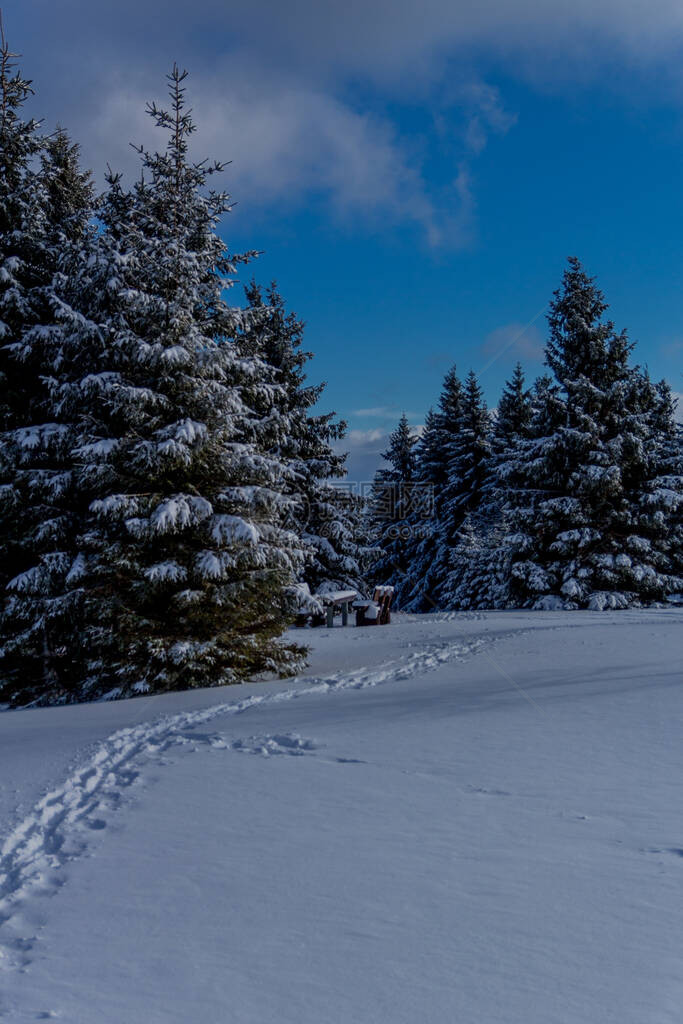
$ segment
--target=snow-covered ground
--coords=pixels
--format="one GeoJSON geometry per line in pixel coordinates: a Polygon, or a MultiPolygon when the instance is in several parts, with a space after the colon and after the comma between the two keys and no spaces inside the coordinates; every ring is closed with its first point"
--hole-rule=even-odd
{"type": "Polygon", "coordinates": [[[8,713],[0,716],[0,1014],[16,1023],[54,1018],[72,1024],[443,1024],[679,1024],[683,1002],[683,610],[610,613],[489,613],[476,615],[397,617],[389,628],[309,631],[311,666],[303,678],[114,703],[8,713]]]}

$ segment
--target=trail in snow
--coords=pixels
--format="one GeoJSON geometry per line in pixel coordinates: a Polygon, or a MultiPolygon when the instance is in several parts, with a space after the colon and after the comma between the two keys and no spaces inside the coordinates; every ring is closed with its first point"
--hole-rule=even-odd
{"type": "Polygon", "coordinates": [[[46,794],[5,840],[0,850],[0,970],[25,969],[31,961],[36,934],[43,922],[28,898],[37,895],[55,895],[66,881],[65,866],[86,853],[94,834],[106,828],[107,820],[121,802],[125,791],[137,781],[142,767],[149,762],[163,763],[163,753],[170,748],[196,749],[201,746],[272,756],[278,754],[302,755],[316,750],[314,742],[292,734],[248,738],[227,744],[218,733],[195,733],[193,729],[224,716],[239,715],[258,707],[341,690],[366,688],[402,680],[437,668],[447,662],[463,660],[511,633],[450,642],[446,641],[392,661],[379,668],[363,668],[305,680],[304,686],[163,717],[157,721],[119,730],[100,743],[90,759],[70,775],[62,785],[46,794]]]}

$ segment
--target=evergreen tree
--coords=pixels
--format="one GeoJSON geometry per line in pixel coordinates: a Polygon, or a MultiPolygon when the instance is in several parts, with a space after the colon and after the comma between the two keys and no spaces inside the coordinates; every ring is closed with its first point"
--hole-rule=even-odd
{"type": "Polygon", "coordinates": [[[433,482],[437,496],[436,511],[439,518],[443,493],[448,481],[452,448],[458,435],[463,411],[463,386],[457,375],[457,369],[455,365],[446,372],[435,417],[433,438],[428,451],[425,446],[424,453],[425,470],[429,479],[433,482]]]}
{"type": "Polygon", "coordinates": [[[45,689],[54,683],[55,633],[63,632],[67,609],[55,599],[69,563],[68,550],[74,523],[71,449],[75,434],[51,401],[51,389],[60,361],[58,314],[60,304],[54,286],[61,257],[85,234],[92,211],[92,188],[89,175],[78,168],[78,150],[61,130],[47,139],[39,136],[36,122],[22,120],[21,109],[31,88],[12,63],[14,57],[3,37],[0,55],[1,123],[0,246],[5,272],[0,275],[0,305],[2,312],[0,361],[2,420],[0,439],[0,572],[3,592],[0,608],[0,691],[15,678],[38,678],[45,689]]]}
{"type": "MultiPolygon", "coordinates": [[[[54,604],[69,609],[72,625],[53,641],[62,658],[48,692],[43,678],[21,663],[21,653],[33,640],[36,624],[29,622],[14,644],[13,699],[68,700],[227,683],[263,669],[292,670],[300,664],[299,651],[276,642],[287,620],[284,595],[300,560],[298,540],[282,526],[284,466],[258,449],[264,426],[255,412],[278,387],[258,361],[248,359],[234,343],[240,317],[221,296],[241,257],[231,257],[215,228],[230,204],[227,195],[209,188],[211,176],[223,167],[188,161],[188,141],[195,128],[184,101],[184,74],[175,67],[170,77],[171,111],[148,107],[154,122],[169,135],[164,153],[140,152],[144,173],[132,189],[124,190],[119,176],[110,174],[106,193],[97,211],[101,229],[72,251],[61,280],[61,370],[51,384],[51,399],[63,418],[78,425],[79,442],[74,451],[74,503],[82,517],[72,557],[54,604]]],[[[13,594],[29,608],[37,585],[35,568],[12,581],[13,594]]]]}
{"type": "Polygon", "coordinates": [[[607,307],[601,292],[576,259],[571,259],[560,289],[555,293],[549,315],[550,337],[546,357],[557,384],[542,384],[533,437],[518,444],[505,474],[514,494],[511,584],[511,601],[543,607],[623,607],[642,601],[661,600],[675,583],[669,576],[662,552],[641,543],[636,497],[657,470],[648,452],[656,452],[662,428],[655,423],[651,386],[643,372],[627,364],[631,347],[624,332],[616,333],[612,322],[603,318],[607,307]]]}
{"type": "Polygon", "coordinates": [[[490,446],[491,420],[476,375],[471,370],[464,385],[461,413],[458,423],[458,432],[450,447],[448,469],[448,477],[444,502],[444,516],[450,519],[446,529],[456,529],[458,520],[462,521],[466,513],[477,506],[482,484],[485,477],[490,446]]]}
{"type": "Polygon", "coordinates": [[[375,475],[370,498],[370,518],[373,540],[381,552],[372,572],[376,583],[389,583],[400,588],[408,568],[408,553],[410,548],[411,528],[410,518],[415,485],[416,460],[415,449],[417,438],[411,430],[404,412],[396,429],[390,434],[388,450],[382,456],[389,465],[388,469],[381,468],[375,475]]]}
{"type": "Polygon", "coordinates": [[[488,469],[491,450],[490,441],[491,419],[475,374],[470,371],[464,385],[457,431],[448,448],[448,477],[444,488],[438,527],[438,546],[434,570],[439,604],[446,607],[452,607],[457,579],[454,574],[454,552],[460,542],[460,532],[468,516],[477,511],[488,469]]]}
{"type": "Polygon", "coordinates": [[[399,584],[396,595],[396,605],[413,611],[431,611],[435,607],[429,591],[429,574],[434,552],[435,506],[436,493],[441,483],[443,467],[443,455],[441,447],[441,431],[438,414],[430,409],[427,414],[423,431],[415,447],[415,484],[413,490],[414,499],[408,518],[409,533],[406,538],[406,572],[399,584]]]}
{"type": "Polygon", "coordinates": [[[515,367],[512,378],[506,382],[498,405],[494,425],[493,445],[497,449],[503,449],[510,445],[513,441],[526,435],[530,428],[533,410],[530,392],[526,387],[524,373],[521,365],[518,361],[515,367]]]}
{"type": "Polygon", "coordinates": [[[625,448],[625,480],[633,506],[633,528],[626,541],[629,575],[629,587],[641,597],[659,599],[664,596],[683,594],[683,433],[675,421],[675,403],[668,385],[663,381],[653,385],[644,373],[638,395],[648,427],[637,440],[625,448]]]}
{"type": "Polygon", "coordinates": [[[22,363],[21,353],[25,332],[41,319],[37,293],[44,282],[43,268],[46,243],[45,203],[34,169],[42,144],[38,122],[23,117],[23,108],[32,91],[30,82],[22,76],[15,60],[18,55],[10,50],[0,23],[0,585],[2,589],[13,574],[18,560],[19,532],[21,527],[20,496],[16,484],[17,464],[26,440],[20,432],[30,421],[30,411],[40,396],[36,392],[37,382],[29,378],[22,363]]]}
{"type": "Polygon", "coordinates": [[[292,313],[287,313],[284,302],[273,282],[264,297],[262,288],[253,281],[246,289],[247,303],[243,341],[246,351],[262,360],[274,370],[279,389],[264,419],[269,426],[263,441],[265,450],[279,457],[288,468],[286,493],[291,502],[289,520],[292,529],[303,541],[307,556],[301,571],[301,580],[313,593],[350,588],[362,591],[364,587],[360,560],[367,555],[356,536],[362,509],[357,498],[337,481],[346,474],[345,455],[335,451],[334,444],[345,437],[346,423],[335,420],[334,413],[317,414],[312,411],[324,391],[325,384],[311,385],[306,382],[306,366],[312,355],[302,349],[304,323],[292,313]]]}
{"type": "Polygon", "coordinates": [[[437,606],[439,591],[444,579],[444,564],[446,560],[442,539],[450,456],[460,428],[463,404],[462,384],[457,375],[457,370],[454,365],[445,376],[436,412],[428,414],[425,424],[425,429],[416,450],[416,498],[414,511],[410,521],[410,530],[407,571],[399,592],[399,603],[410,611],[419,612],[433,611],[437,606]]]}
{"type": "Polygon", "coordinates": [[[511,379],[505,384],[493,423],[489,453],[481,463],[481,483],[479,497],[465,517],[450,558],[450,574],[443,598],[450,608],[504,608],[508,601],[510,559],[507,542],[508,530],[508,513],[507,488],[501,470],[508,464],[516,445],[530,435],[534,408],[531,393],[526,387],[522,366],[517,363],[511,379]]]}

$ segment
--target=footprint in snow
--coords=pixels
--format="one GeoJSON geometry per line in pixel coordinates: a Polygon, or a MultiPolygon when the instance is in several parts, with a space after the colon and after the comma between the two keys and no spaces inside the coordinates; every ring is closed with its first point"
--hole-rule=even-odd
{"type": "Polygon", "coordinates": [[[312,740],[303,738],[297,734],[279,734],[269,736],[253,737],[243,740],[237,740],[232,745],[232,749],[238,752],[257,754],[267,757],[275,755],[286,755],[301,756],[315,751],[319,746],[312,740]]]}
{"type": "Polygon", "coordinates": [[[472,794],[478,795],[495,796],[510,796],[511,792],[500,789],[490,789],[483,787],[476,787],[471,785],[467,787],[467,791],[472,794]]]}

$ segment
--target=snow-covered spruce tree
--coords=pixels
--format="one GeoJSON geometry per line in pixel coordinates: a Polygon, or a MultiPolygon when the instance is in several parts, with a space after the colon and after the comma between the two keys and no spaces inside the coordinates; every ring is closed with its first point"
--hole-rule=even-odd
{"type": "Polygon", "coordinates": [[[131,191],[123,190],[119,175],[109,174],[108,188],[97,211],[102,228],[64,269],[61,319],[68,370],[53,386],[53,398],[67,416],[80,423],[81,440],[74,452],[76,501],[86,512],[61,599],[77,599],[79,629],[63,636],[64,661],[69,666],[48,694],[35,679],[31,696],[44,700],[67,700],[223,684],[264,669],[287,672],[301,665],[300,650],[277,642],[287,620],[284,596],[301,556],[296,536],[282,527],[284,466],[277,458],[260,453],[256,444],[262,428],[255,410],[277,389],[264,364],[240,352],[234,342],[240,314],[226,305],[222,295],[240,257],[231,257],[215,228],[230,204],[225,193],[211,190],[209,178],[223,166],[190,163],[187,143],[195,128],[184,101],[184,74],[174,67],[170,78],[171,111],[148,107],[155,124],[169,134],[164,153],[141,151],[143,174],[131,191]]]}
{"type": "Polygon", "coordinates": [[[507,472],[514,504],[512,549],[511,598],[516,603],[538,607],[617,608],[664,598],[674,585],[660,550],[642,543],[638,497],[655,470],[647,453],[657,448],[661,431],[652,417],[647,377],[627,363],[631,347],[624,332],[616,333],[613,324],[603,318],[607,307],[603,296],[575,258],[570,260],[560,289],[555,293],[548,318],[550,334],[546,357],[556,382],[538,393],[546,405],[536,417],[535,436],[517,446],[516,455],[507,472]]]}
{"type": "Polygon", "coordinates": [[[675,403],[669,385],[663,381],[653,385],[644,373],[639,398],[648,427],[644,433],[648,440],[647,444],[629,445],[626,449],[625,482],[635,506],[635,528],[627,543],[632,572],[638,573],[640,587],[649,582],[656,596],[660,596],[663,583],[666,595],[683,596],[683,431],[675,421],[675,403]]]}
{"type": "Polygon", "coordinates": [[[451,568],[446,598],[449,608],[504,608],[509,600],[510,555],[508,541],[508,509],[506,484],[501,471],[514,456],[517,446],[530,436],[533,413],[532,395],[527,388],[522,367],[518,362],[511,378],[505,385],[492,424],[489,453],[482,466],[482,479],[478,501],[463,521],[451,556],[451,568]]]}
{"type": "Polygon", "coordinates": [[[438,414],[431,408],[425,418],[424,428],[415,448],[415,471],[414,500],[407,515],[406,548],[405,558],[406,568],[405,574],[399,582],[395,598],[397,606],[413,611],[432,611],[435,606],[430,596],[428,578],[434,554],[435,497],[442,460],[438,414]]]}
{"type": "Polygon", "coordinates": [[[490,464],[491,448],[491,419],[475,374],[471,370],[463,387],[460,415],[457,422],[457,432],[450,443],[448,451],[448,475],[443,491],[437,534],[438,544],[434,572],[437,583],[437,600],[442,607],[453,607],[458,580],[457,567],[455,563],[456,551],[461,539],[461,531],[466,519],[477,511],[490,464]]]}
{"type": "Polygon", "coordinates": [[[13,694],[30,681],[46,690],[55,683],[55,639],[71,627],[71,607],[59,599],[70,560],[76,514],[71,474],[74,432],[51,400],[52,375],[60,372],[62,350],[54,313],[58,305],[53,281],[64,251],[82,239],[92,212],[92,189],[89,175],[78,168],[78,150],[61,130],[46,139],[38,136],[36,123],[21,120],[21,108],[30,86],[11,65],[12,56],[3,38],[0,79],[3,99],[0,150],[3,165],[0,244],[5,268],[0,289],[3,343],[1,347],[3,420],[0,441],[0,516],[2,595],[0,606],[0,692],[13,694]]]}
{"type": "Polygon", "coordinates": [[[382,456],[390,467],[378,470],[373,481],[369,502],[369,514],[372,540],[380,552],[372,570],[373,581],[377,584],[390,583],[398,588],[402,587],[409,563],[410,540],[412,533],[410,518],[415,480],[415,446],[418,439],[411,430],[405,413],[401,416],[397,428],[390,434],[388,450],[382,456]]]}
{"type": "Polygon", "coordinates": [[[366,595],[369,591],[369,581],[373,579],[374,566],[381,556],[381,552],[374,542],[370,516],[367,481],[350,481],[347,486],[339,488],[343,494],[339,500],[346,502],[346,516],[354,545],[354,557],[359,567],[360,592],[366,595]],[[357,487],[358,482],[361,486],[357,487]]]}
{"type": "Polygon", "coordinates": [[[246,289],[247,305],[242,343],[246,352],[262,360],[275,372],[275,380],[279,387],[269,408],[264,409],[262,444],[266,452],[279,458],[287,468],[286,494],[290,501],[289,527],[302,539],[306,553],[299,580],[307,584],[311,593],[351,588],[364,591],[361,561],[370,554],[357,536],[362,512],[361,503],[348,487],[338,486],[339,479],[345,475],[346,455],[335,451],[334,444],[345,436],[346,423],[335,420],[335,413],[314,413],[313,409],[324,391],[325,384],[310,385],[306,381],[306,367],[313,354],[302,349],[304,322],[288,312],[274,282],[266,292],[253,281],[246,289]]]}
{"type": "Polygon", "coordinates": [[[90,229],[94,206],[94,189],[91,172],[82,168],[80,162],[80,145],[71,140],[68,133],[59,125],[55,132],[45,137],[40,156],[40,172],[39,177],[47,209],[47,226],[58,266],[61,253],[67,247],[77,246],[90,229]]]}
{"type": "Polygon", "coordinates": [[[448,475],[444,504],[444,513],[451,518],[451,528],[463,512],[473,509],[478,503],[482,484],[486,473],[491,444],[491,418],[475,374],[472,370],[468,375],[463,389],[462,406],[458,432],[452,443],[449,454],[448,475]]]}
{"type": "Polygon", "coordinates": [[[16,352],[27,329],[41,320],[36,291],[45,281],[43,272],[46,246],[45,207],[37,181],[34,166],[42,145],[38,122],[23,117],[23,108],[32,91],[30,82],[23,77],[15,62],[16,55],[10,49],[0,23],[0,401],[0,585],[3,591],[21,559],[18,555],[19,533],[21,528],[20,495],[16,486],[16,465],[20,450],[20,430],[30,423],[31,411],[39,397],[41,385],[26,373],[16,352]]]}
{"type": "Polygon", "coordinates": [[[505,383],[497,408],[493,425],[492,444],[495,451],[506,449],[515,441],[528,435],[531,423],[533,411],[530,391],[527,387],[523,369],[519,361],[515,367],[511,379],[505,383]]]}
{"type": "Polygon", "coordinates": [[[543,375],[535,381],[529,393],[529,421],[520,433],[496,430],[494,434],[490,476],[483,489],[481,509],[489,524],[495,523],[483,557],[490,559],[485,578],[474,584],[466,584],[468,595],[474,599],[476,585],[479,593],[492,595],[492,604],[478,605],[489,607],[517,606],[520,598],[512,582],[512,566],[526,549],[527,535],[519,530],[524,523],[536,521],[538,507],[549,495],[546,486],[546,476],[549,471],[545,462],[546,440],[564,425],[565,411],[558,386],[549,375],[543,375]]]}
{"type": "Polygon", "coordinates": [[[426,417],[424,431],[416,448],[416,500],[409,520],[408,565],[399,593],[399,604],[408,610],[418,612],[433,611],[437,606],[438,596],[444,577],[444,554],[440,538],[441,526],[444,520],[444,507],[450,455],[459,430],[462,412],[463,388],[454,365],[445,375],[437,410],[426,417]]]}

